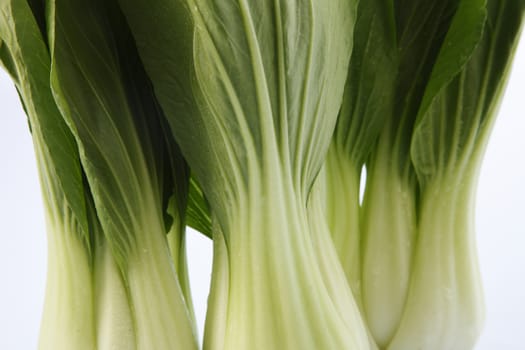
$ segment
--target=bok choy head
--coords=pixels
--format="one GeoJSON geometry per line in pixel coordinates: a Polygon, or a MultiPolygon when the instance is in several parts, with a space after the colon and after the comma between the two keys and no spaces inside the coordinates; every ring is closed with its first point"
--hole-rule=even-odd
{"type": "Polygon", "coordinates": [[[287,2],[253,1],[228,2],[196,1],[179,2],[155,0],[146,6],[139,1],[120,1],[138,45],[139,51],[173,132],[209,203],[213,220],[215,249],[213,283],[204,347],[233,348],[334,348],[349,347],[366,348],[368,342],[344,276],[329,240],[321,255],[315,242],[328,236],[327,230],[313,230],[308,226],[306,206],[310,190],[324,160],[339,109],[352,45],[352,29],[355,16],[355,4],[351,1],[297,1],[287,2]],[[327,278],[324,272],[328,264],[334,265],[331,277],[327,278]],[[187,92],[184,97],[176,97],[179,91],[187,92]],[[160,40],[147,40],[152,35],[160,40]]]}
{"type": "MultiPolygon", "coordinates": [[[[187,286],[183,279],[185,274],[176,271],[186,265],[178,260],[185,255],[180,255],[189,176],[189,172],[169,132],[165,128],[162,112],[153,93],[152,87],[143,69],[125,19],[115,1],[67,1],[57,0],[50,3],[50,41],[52,61],[51,84],[59,106],[78,143],[81,158],[92,192],[97,213],[109,247],[124,281],[129,310],[133,327],[135,346],[139,348],[166,348],[181,347],[190,349],[196,346],[189,291],[181,288],[187,286]],[[166,235],[171,227],[170,238],[175,240],[170,251],[166,235]]],[[[109,339],[111,346],[124,347],[119,338],[109,339]]],[[[115,294],[115,303],[122,296],[115,294]]]]}
{"type": "Polygon", "coordinates": [[[90,199],[89,189],[85,184],[76,143],[55,103],[49,83],[51,62],[50,55],[45,39],[45,34],[37,24],[42,14],[34,10],[24,1],[2,1],[0,5],[0,61],[13,80],[27,115],[33,142],[42,191],[47,228],[48,256],[46,291],[39,344],[42,349],[50,349],[54,347],[85,349],[92,349],[95,345],[93,290],[94,257],[97,249],[94,221],[90,218],[88,203],[90,199]]]}
{"type": "MultiPolygon", "coordinates": [[[[465,33],[464,24],[476,20],[473,15],[453,23],[438,57],[418,113],[411,142],[411,157],[420,185],[420,199],[418,205],[418,226],[410,288],[402,320],[389,349],[403,349],[412,346],[428,349],[467,349],[473,347],[481,330],[484,317],[483,298],[477,260],[474,226],[475,197],[479,172],[486,145],[496,116],[497,109],[506,80],[524,16],[525,2],[488,0],[486,6],[486,20],[477,32],[465,33]]],[[[471,13],[472,7],[465,2],[460,5],[458,12],[471,13]]]]}

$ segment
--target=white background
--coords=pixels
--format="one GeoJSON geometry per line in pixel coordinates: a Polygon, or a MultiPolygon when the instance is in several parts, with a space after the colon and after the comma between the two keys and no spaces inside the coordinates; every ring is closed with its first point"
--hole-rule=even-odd
{"type": "MultiPolygon", "coordinates": [[[[485,328],[476,350],[525,350],[523,334],[525,327],[525,102],[525,37],[523,35],[509,83],[484,161],[479,186],[476,218],[480,262],[483,277],[487,311],[485,328]]],[[[46,264],[46,246],[43,210],[31,141],[26,122],[14,88],[4,71],[0,71],[0,350],[36,349],[39,325],[44,293],[46,264]]],[[[189,240],[189,262],[195,306],[201,336],[203,327],[209,281],[212,251],[210,242],[198,234],[191,232],[189,240]]]]}

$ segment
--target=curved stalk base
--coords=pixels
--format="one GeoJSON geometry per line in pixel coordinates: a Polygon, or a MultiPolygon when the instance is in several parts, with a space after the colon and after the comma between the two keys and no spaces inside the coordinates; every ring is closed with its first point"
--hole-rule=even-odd
{"type": "Polygon", "coordinates": [[[439,350],[443,349],[454,350],[472,349],[480,333],[484,317],[483,298],[475,244],[474,225],[474,186],[456,181],[436,181],[427,186],[422,195],[420,220],[410,288],[402,322],[387,350],[439,350]]]}
{"type": "Polygon", "coordinates": [[[362,253],[362,296],[364,313],[373,336],[380,348],[386,346],[394,335],[402,316],[409,286],[414,241],[416,229],[416,203],[414,187],[406,180],[401,177],[396,170],[392,170],[387,161],[381,159],[373,165],[367,175],[367,185],[364,199],[362,229],[363,238],[362,253]]]}

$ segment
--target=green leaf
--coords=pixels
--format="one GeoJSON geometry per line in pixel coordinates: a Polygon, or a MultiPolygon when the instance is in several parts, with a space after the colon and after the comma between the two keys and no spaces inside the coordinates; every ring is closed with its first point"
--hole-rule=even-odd
{"type": "Polygon", "coordinates": [[[523,18],[523,2],[517,0],[501,2],[488,1],[487,18],[483,31],[482,25],[485,14],[481,8],[484,1],[464,1],[462,9],[463,16],[457,18],[446,40],[435,67],[420,110],[412,139],[411,155],[419,178],[424,183],[435,177],[451,171],[464,171],[467,164],[478,167],[496,115],[496,110],[507,76],[523,18]],[[466,22],[470,25],[465,29],[466,22]],[[475,45],[481,39],[480,44],[475,45]],[[465,31],[470,28],[470,32],[465,31]]]}
{"type": "MultiPolygon", "coordinates": [[[[237,190],[246,186],[245,180],[256,167],[280,167],[276,155],[282,158],[285,168],[292,172],[306,196],[323,160],[328,144],[315,141],[329,138],[336,118],[325,118],[339,108],[340,93],[330,91],[329,86],[337,86],[342,77],[332,73],[347,66],[343,50],[348,50],[346,45],[333,45],[333,69],[324,73],[314,64],[316,48],[305,43],[311,30],[309,22],[301,18],[308,18],[306,6],[302,13],[296,13],[292,4],[275,7],[265,4],[236,4],[232,3],[210,4],[202,1],[187,6],[199,8],[194,13],[196,26],[195,57],[202,57],[193,68],[191,17],[185,5],[180,2],[155,1],[147,5],[139,1],[120,1],[136,40],[143,60],[155,86],[155,90],[181,147],[209,201],[216,203],[215,210],[219,210],[224,198],[232,198],[237,190]],[[273,15],[256,24],[249,23],[265,10],[273,15]],[[282,35],[284,20],[290,20],[290,36],[282,35]],[[197,92],[201,89],[200,97],[195,97],[189,87],[197,92]],[[320,93],[318,100],[305,98],[320,93]],[[232,18],[224,23],[220,18],[232,18]],[[216,94],[211,102],[208,97],[216,94]],[[302,164],[301,159],[311,160],[302,164]]],[[[349,16],[336,30],[348,29],[353,18],[349,16]]],[[[333,38],[328,38],[327,46],[332,45],[333,38]]],[[[330,9],[315,9],[321,13],[330,9]]],[[[346,42],[351,43],[352,37],[347,37],[346,42]]]]}
{"type": "Polygon", "coordinates": [[[393,103],[394,82],[397,74],[397,58],[395,24],[393,16],[393,1],[360,1],[358,9],[354,35],[354,43],[345,90],[343,101],[334,135],[333,142],[337,151],[347,155],[348,160],[355,168],[360,176],[360,169],[367,159],[375,143],[386,118],[392,113],[393,103]]]}
{"type": "MultiPolygon", "coordinates": [[[[148,3],[141,1],[119,1],[120,5],[127,19],[148,73],[154,83],[156,95],[160,102],[185,157],[191,156],[200,161],[192,165],[192,171],[202,178],[209,171],[203,166],[215,158],[215,148],[221,145],[211,145],[207,140],[202,117],[198,110],[192,88],[194,84],[192,42],[193,44],[193,26],[189,10],[182,1],[162,1],[156,0],[148,3]]],[[[198,223],[201,219],[194,216],[194,208],[203,208],[199,205],[195,206],[194,196],[190,192],[188,218],[188,222],[191,227],[194,222],[197,229],[207,230],[198,223]]],[[[222,191],[221,187],[208,186],[208,191],[222,191]]]]}
{"type": "Polygon", "coordinates": [[[7,46],[0,38],[0,64],[6,71],[10,76],[14,83],[17,85],[19,84],[15,64],[8,47],[7,46]]]}
{"type": "MultiPolygon", "coordinates": [[[[193,29],[189,12],[182,1],[176,1],[164,2],[160,1],[148,3],[141,1],[120,1],[120,5],[126,17],[149,74],[155,81],[155,93],[161,102],[164,110],[168,115],[175,115],[183,117],[179,123],[185,123],[182,127],[173,124],[173,118],[167,118],[173,129],[181,129],[176,135],[186,142],[198,142],[199,146],[191,150],[203,161],[208,158],[213,151],[213,147],[202,142],[203,137],[195,137],[183,130],[192,129],[191,123],[197,123],[199,116],[192,90],[192,79],[191,75],[193,64],[191,50],[193,29]],[[149,64],[151,59],[156,64],[149,64]],[[155,80],[158,76],[163,78],[155,80]],[[166,50],[170,48],[175,50],[166,50]]],[[[186,215],[186,224],[211,238],[211,224],[206,201],[196,181],[193,177],[190,181],[186,215]]]]}
{"type": "Polygon", "coordinates": [[[26,0],[32,12],[34,18],[37,24],[41,34],[43,40],[47,47],[47,39],[46,16],[46,0],[26,0]]]}
{"type": "MultiPolygon", "coordinates": [[[[68,2],[55,1],[54,13],[53,60],[52,82],[57,100],[73,131],[81,150],[82,161],[92,188],[99,213],[103,218],[104,230],[112,239],[119,264],[125,264],[127,252],[134,244],[134,237],[145,214],[153,210],[154,215],[160,215],[175,190],[173,186],[174,181],[180,181],[183,187],[189,176],[182,159],[174,156],[177,152],[170,134],[165,132],[162,112],[157,104],[150,84],[139,60],[124,20],[110,4],[104,5],[101,1],[89,2],[79,0],[68,2]],[[177,176],[172,176],[173,168],[177,168],[177,176]],[[91,28],[88,33],[82,28],[91,28]]],[[[186,195],[183,188],[178,194],[178,200],[185,201],[186,195]]]]}
{"type": "Polygon", "coordinates": [[[50,56],[39,29],[30,9],[26,1],[1,1],[0,6],[0,36],[3,40],[0,52],[2,62],[12,76],[17,78],[15,82],[29,118],[33,134],[38,133],[35,137],[41,139],[46,160],[53,169],[51,173],[56,173],[56,178],[65,196],[67,202],[79,223],[85,244],[90,245],[89,229],[86,211],[84,188],[78,150],[74,139],[55,103],[49,84],[50,66],[50,56]]]}
{"type": "Polygon", "coordinates": [[[188,197],[188,205],[186,209],[186,224],[210,238],[212,238],[212,226],[210,213],[208,204],[200,187],[196,179],[192,177],[190,180],[190,185],[188,197]]]}
{"type": "Polygon", "coordinates": [[[415,0],[395,0],[394,4],[395,32],[395,40],[397,48],[397,59],[398,64],[396,80],[392,93],[393,95],[394,105],[383,129],[383,136],[381,136],[392,150],[392,160],[397,163],[400,174],[410,177],[410,138],[423,95],[444,41],[458,10],[460,0],[452,0],[423,2],[415,0]]]}

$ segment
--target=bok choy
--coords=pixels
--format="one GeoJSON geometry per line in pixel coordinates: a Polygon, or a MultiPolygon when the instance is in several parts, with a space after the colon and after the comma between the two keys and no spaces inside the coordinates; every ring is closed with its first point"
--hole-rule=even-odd
{"type": "Polygon", "coordinates": [[[464,350],[473,348],[483,325],[484,311],[473,224],[476,189],[482,160],[509,72],[525,11],[524,0],[448,0],[444,1],[264,0],[0,0],[0,62],[13,81],[29,121],[46,212],[49,260],[46,295],[39,344],[40,349],[198,349],[237,349],[464,350]],[[193,227],[213,241],[213,266],[203,339],[197,335],[186,255],[186,226],[193,227]]]}

